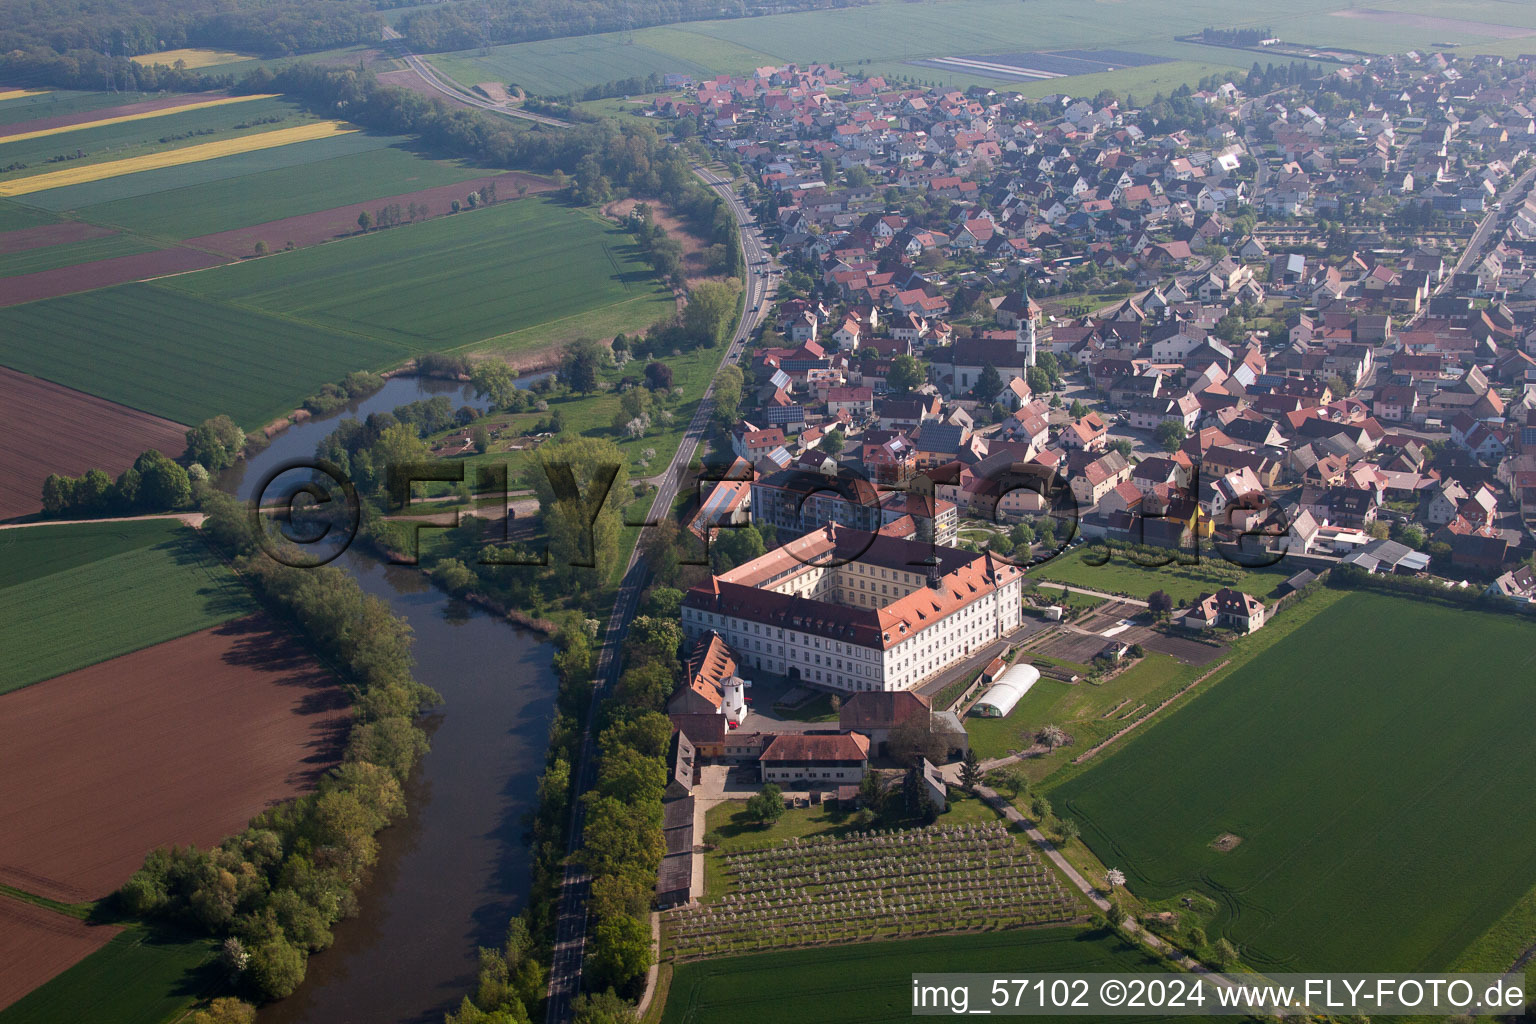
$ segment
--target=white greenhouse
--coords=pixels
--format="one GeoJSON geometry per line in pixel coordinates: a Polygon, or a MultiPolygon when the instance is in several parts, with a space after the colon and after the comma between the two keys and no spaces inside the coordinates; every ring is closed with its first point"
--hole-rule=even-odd
{"type": "Polygon", "coordinates": [[[1006,717],[1019,701],[1040,678],[1040,672],[1031,665],[1021,663],[1010,666],[1001,674],[973,705],[972,712],[980,717],[1006,717]]]}

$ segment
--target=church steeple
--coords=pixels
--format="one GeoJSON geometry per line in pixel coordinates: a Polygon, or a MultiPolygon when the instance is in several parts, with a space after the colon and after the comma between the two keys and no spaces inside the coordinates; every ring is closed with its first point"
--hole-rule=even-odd
{"type": "Polygon", "coordinates": [[[1035,367],[1037,359],[1037,348],[1036,329],[1033,316],[1030,310],[1030,301],[1026,285],[1021,278],[1021,290],[1020,297],[1021,313],[1016,330],[1016,351],[1024,356],[1023,363],[1026,367],[1035,367]]]}

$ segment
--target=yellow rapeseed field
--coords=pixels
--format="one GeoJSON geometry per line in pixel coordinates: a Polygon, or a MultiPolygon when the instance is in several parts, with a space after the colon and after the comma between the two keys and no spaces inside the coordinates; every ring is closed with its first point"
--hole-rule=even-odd
{"type": "Polygon", "coordinates": [[[0,101],[3,101],[47,94],[48,90],[0,89],[0,101]]]}
{"type": "Polygon", "coordinates": [[[187,69],[195,69],[250,59],[250,55],[232,52],[206,49],[174,49],[155,53],[135,56],[131,58],[134,62],[147,66],[158,64],[173,67],[179,59],[187,69]]]}
{"type": "Polygon", "coordinates": [[[0,135],[0,145],[86,129],[178,114],[215,107],[274,97],[280,94],[254,94],[249,95],[222,97],[217,99],[191,102],[184,105],[141,112],[136,114],[107,117],[92,121],[11,135],[0,135]]]}
{"type": "Polygon", "coordinates": [[[340,121],[322,121],[294,127],[160,152],[132,158],[81,166],[0,182],[0,197],[10,197],[146,171],[205,161],[217,158],[351,133],[357,130],[340,121]]]}

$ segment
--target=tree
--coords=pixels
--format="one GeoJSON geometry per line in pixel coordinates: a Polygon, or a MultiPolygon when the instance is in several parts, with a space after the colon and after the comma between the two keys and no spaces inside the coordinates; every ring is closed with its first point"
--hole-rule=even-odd
{"type": "Polygon", "coordinates": [[[1117,868],[1110,868],[1106,874],[1106,880],[1109,888],[1112,892],[1115,888],[1124,886],[1126,881],[1124,873],[1117,868]]]}
{"type": "Polygon", "coordinates": [[[597,390],[600,372],[611,363],[611,355],[606,347],[593,339],[581,338],[569,343],[563,351],[560,373],[562,380],[574,391],[580,394],[587,394],[597,390]]]}
{"type": "Polygon", "coordinates": [[[843,451],[846,443],[845,437],[842,431],[832,430],[824,434],[819,447],[822,451],[831,456],[835,457],[843,451]]]}
{"type": "Polygon", "coordinates": [[[960,781],[962,786],[969,791],[973,791],[980,782],[982,777],[982,773],[979,760],[973,749],[967,749],[960,770],[960,781]]]}
{"type": "Polygon", "coordinates": [[[306,968],[306,955],[287,941],[280,932],[251,949],[247,976],[255,991],[263,1001],[279,1000],[291,995],[303,980],[306,968]]]}
{"type": "Polygon", "coordinates": [[[1069,408],[1069,414],[1074,421],[1082,419],[1088,412],[1087,408],[1080,400],[1074,399],[1069,408]]]}
{"type": "Polygon", "coordinates": [[[1165,451],[1170,452],[1177,451],[1188,435],[1188,429],[1182,420],[1175,420],[1171,419],[1160,422],[1154,431],[1154,438],[1165,451]]]}
{"type": "Polygon", "coordinates": [[[974,389],[975,396],[982,401],[990,401],[1001,392],[1005,384],[996,368],[988,362],[982,369],[974,389]]]}
{"type": "Polygon", "coordinates": [[[754,524],[737,527],[720,529],[710,546],[711,560],[717,573],[724,573],[766,553],[767,549],[760,532],[754,524]]]}
{"type": "Polygon", "coordinates": [[[1011,799],[1017,799],[1021,793],[1027,791],[1028,785],[1028,779],[1016,769],[1010,768],[994,773],[996,787],[1007,791],[1011,799]]]}
{"type": "Polygon", "coordinates": [[[784,813],[782,792],[776,784],[769,783],[746,801],[746,812],[751,819],[764,826],[770,825],[778,820],[784,813]]]}
{"type": "Polygon", "coordinates": [[[573,1024],[635,1024],[638,1020],[634,1007],[615,993],[611,988],[602,993],[581,993],[572,1001],[573,1024]]]}
{"type": "Polygon", "coordinates": [[[475,365],[470,374],[470,383],[478,397],[489,399],[493,406],[499,409],[504,408],[512,402],[517,391],[516,378],[508,364],[494,360],[488,360],[475,365]]]}
{"type": "Polygon", "coordinates": [[[480,454],[487,452],[490,445],[490,434],[487,428],[482,424],[476,424],[470,432],[470,439],[475,451],[480,454]]]}
{"type": "Polygon", "coordinates": [[[1049,751],[1053,751],[1059,747],[1064,745],[1069,741],[1065,732],[1060,726],[1049,724],[1040,729],[1037,734],[1037,741],[1046,746],[1049,751]]]}
{"type": "Polygon", "coordinates": [[[1118,438],[1110,443],[1109,448],[1118,452],[1128,461],[1132,458],[1134,451],[1134,444],[1130,439],[1124,438],[1118,438]]]}
{"type": "Polygon", "coordinates": [[[372,227],[374,222],[372,216],[368,211],[364,210],[358,215],[357,222],[361,232],[367,233],[372,227]]]}
{"type": "Polygon", "coordinates": [[[256,1019],[256,1008],[238,999],[227,997],[221,997],[213,1000],[206,1009],[194,1013],[190,1019],[191,1024],[253,1024],[256,1019]]]}
{"type": "Polygon", "coordinates": [[[654,390],[669,390],[673,385],[673,371],[668,364],[657,361],[652,361],[646,365],[644,372],[647,386],[654,390]]]}
{"type": "Polygon", "coordinates": [[[926,372],[924,366],[913,356],[903,353],[893,359],[891,368],[887,375],[887,385],[890,390],[900,393],[907,393],[917,390],[926,380],[926,372]]]}
{"type": "Polygon", "coordinates": [[[157,451],[149,449],[136,460],[133,468],[138,474],[138,486],[135,504],[142,508],[155,511],[172,510],[184,507],[192,501],[190,478],[185,469],[157,451]]]}
{"type": "Polygon", "coordinates": [[[706,281],[693,286],[682,314],[682,327],[685,333],[695,344],[709,348],[715,347],[723,341],[736,315],[738,304],[738,288],[729,283],[706,281]]]}
{"type": "Polygon", "coordinates": [[[244,431],[227,416],[222,414],[206,420],[186,432],[186,457],[203,466],[213,474],[233,464],[245,445],[246,437],[244,431]]]}
{"type": "Polygon", "coordinates": [[[713,396],[716,419],[724,425],[733,424],[738,418],[744,381],[743,373],[739,367],[732,362],[721,367],[715,379],[713,396]]]}
{"type": "Polygon", "coordinates": [[[1026,375],[1026,381],[1032,393],[1039,394],[1044,394],[1052,389],[1052,383],[1049,374],[1039,365],[1027,368],[1026,375]]]}
{"type": "Polygon", "coordinates": [[[1164,591],[1158,588],[1147,597],[1149,610],[1159,618],[1170,614],[1173,608],[1173,599],[1164,591]]]}
{"type": "Polygon", "coordinates": [[[1074,820],[1064,818],[1059,821],[1057,831],[1058,836],[1062,844],[1066,844],[1077,838],[1080,834],[1080,828],[1074,820]]]}
{"type": "Polygon", "coordinates": [[[1239,958],[1238,950],[1229,940],[1224,937],[1217,940],[1212,948],[1213,958],[1221,969],[1225,971],[1230,970],[1237,965],[1239,958]]]}

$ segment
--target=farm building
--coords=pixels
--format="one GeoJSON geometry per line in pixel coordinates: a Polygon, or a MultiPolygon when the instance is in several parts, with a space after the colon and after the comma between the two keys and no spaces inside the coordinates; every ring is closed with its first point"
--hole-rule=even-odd
{"type": "Polygon", "coordinates": [[[1005,671],[974,704],[972,710],[977,715],[983,717],[1006,717],[1017,703],[1040,678],[1040,673],[1034,666],[1026,664],[1016,664],[1005,671]]]}

